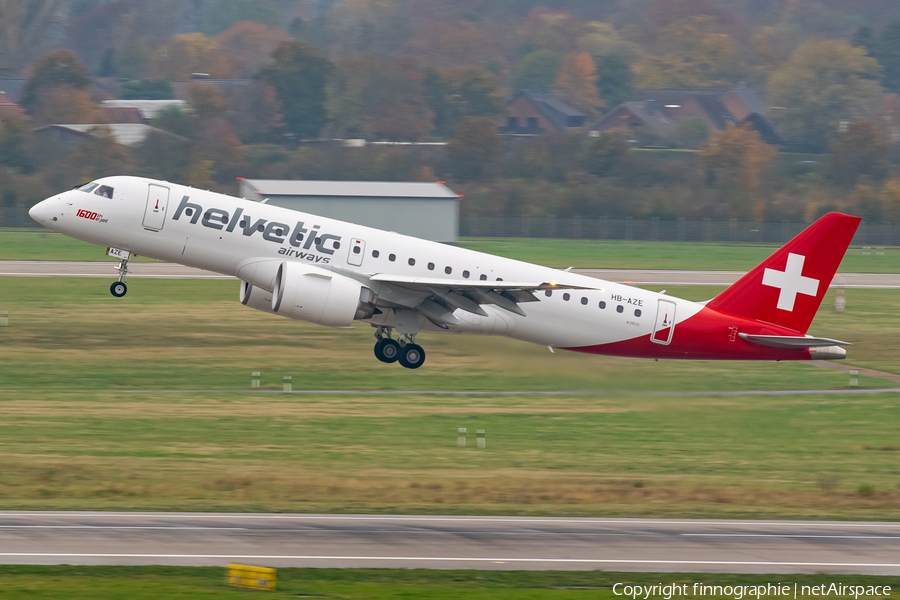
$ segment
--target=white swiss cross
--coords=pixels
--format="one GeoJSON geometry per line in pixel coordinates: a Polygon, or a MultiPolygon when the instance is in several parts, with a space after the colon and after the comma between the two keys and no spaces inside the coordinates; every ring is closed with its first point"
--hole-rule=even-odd
{"type": "Polygon", "coordinates": [[[813,296],[817,295],[819,280],[802,276],[803,267],[805,260],[805,256],[789,253],[785,271],[779,271],[767,268],[765,269],[762,283],[767,286],[780,288],[780,291],[777,308],[788,312],[793,310],[797,293],[813,296]]]}

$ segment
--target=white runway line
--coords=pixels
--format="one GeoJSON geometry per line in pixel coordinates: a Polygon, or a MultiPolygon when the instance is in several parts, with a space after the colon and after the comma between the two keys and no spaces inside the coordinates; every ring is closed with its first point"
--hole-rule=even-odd
{"type": "Polygon", "coordinates": [[[0,557],[15,558],[113,558],[168,559],[291,560],[366,561],[460,562],[523,563],[612,564],[671,565],[736,566],[754,566],[777,567],[781,566],[808,567],[900,568],[900,563],[851,563],[827,562],[750,561],[715,561],[691,560],[635,559],[520,558],[456,557],[387,556],[296,555],[255,555],[233,554],[132,554],[110,553],[25,553],[1,552],[0,557]]]}

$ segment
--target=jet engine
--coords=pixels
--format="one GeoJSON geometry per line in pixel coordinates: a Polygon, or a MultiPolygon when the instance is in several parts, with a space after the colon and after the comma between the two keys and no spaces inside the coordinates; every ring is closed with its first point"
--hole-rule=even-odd
{"type": "Polygon", "coordinates": [[[254,309],[269,313],[274,313],[272,299],[274,294],[252,283],[242,280],[241,283],[239,295],[240,302],[244,305],[254,309]]]}
{"type": "Polygon", "coordinates": [[[316,267],[294,262],[283,262],[278,268],[272,293],[245,281],[241,282],[240,301],[248,307],[290,318],[333,327],[349,327],[353,320],[370,318],[375,312],[375,294],[368,288],[353,279],[316,267]]]}

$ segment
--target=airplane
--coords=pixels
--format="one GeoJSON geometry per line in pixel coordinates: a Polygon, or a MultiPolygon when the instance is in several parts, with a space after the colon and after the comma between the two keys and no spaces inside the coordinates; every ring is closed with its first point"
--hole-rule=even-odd
{"type": "Polygon", "coordinates": [[[167,182],[132,176],[113,176],[99,179],[41,201],[28,212],[35,221],[57,232],[107,248],[107,254],[119,258],[118,279],[109,287],[113,297],[125,296],[129,258],[139,255],[213,271],[240,279],[239,302],[252,309],[336,328],[349,328],[359,320],[375,327],[375,357],[414,370],[425,362],[425,350],[416,342],[419,332],[438,332],[495,335],[577,352],[659,359],[798,360],[844,359],[846,342],[806,334],[861,219],[840,213],[827,213],[715,298],[698,303],[626,285],[327,218],[167,182]]]}

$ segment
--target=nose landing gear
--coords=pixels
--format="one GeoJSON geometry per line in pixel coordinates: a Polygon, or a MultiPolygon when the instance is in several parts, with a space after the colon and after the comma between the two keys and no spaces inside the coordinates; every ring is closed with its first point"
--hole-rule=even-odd
{"type": "Polygon", "coordinates": [[[123,297],[127,292],[127,286],[125,282],[128,270],[127,266],[128,264],[128,259],[126,258],[119,263],[116,268],[119,274],[118,281],[111,284],[110,291],[113,296],[117,298],[123,297]]]}
{"type": "Polygon", "coordinates": [[[382,362],[388,363],[399,362],[404,368],[415,369],[425,363],[425,353],[422,347],[414,343],[415,334],[401,334],[399,340],[395,340],[390,337],[392,329],[378,326],[375,335],[377,341],[374,348],[375,357],[382,362]]]}

